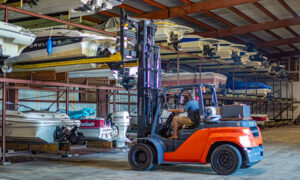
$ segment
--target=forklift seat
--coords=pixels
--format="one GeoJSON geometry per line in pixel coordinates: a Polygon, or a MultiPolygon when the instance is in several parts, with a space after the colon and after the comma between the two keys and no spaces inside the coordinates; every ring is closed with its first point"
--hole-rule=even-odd
{"type": "Polygon", "coordinates": [[[178,133],[178,139],[183,140],[185,140],[189,138],[192,134],[198,130],[200,129],[198,128],[194,128],[192,129],[180,129],[178,133]]]}

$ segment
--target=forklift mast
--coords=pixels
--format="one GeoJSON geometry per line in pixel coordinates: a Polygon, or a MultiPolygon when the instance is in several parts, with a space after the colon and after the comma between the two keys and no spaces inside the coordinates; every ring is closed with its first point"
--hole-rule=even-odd
{"type": "Polygon", "coordinates": [[[151,133],[152,125],[154,121],[156,109],[160,103],[161,83],[161,68],[160,47],[155,44],[155,39],[156,25],[151,21],[145,20],[139,21],[126,15],[122,10],[121,23],[120,39],[121,45],[121,49],[123,60],[138,60],[139,64],[138,71],[137,90],[138,106],[137,110],[138,112],[138,127],[137,134],[138,138],[146,137],[151,133]],[[130,43],[129,39],[131,39],[131,45],[130,43]]]}
{"type": "Polygon", "coordinates": [[[138,49],[139,57],[139,62],[138,81],[137,85],[138,95],[138,129],[137,134],[138,138],[147,137],[151,132],[152,125],[155,117],[156,108],[157,108],[160,101],[161,83],[161,67],[160,50],[159,46],[155,45],[155,39],[156,26],[153,22],[147,21],[142,21],[139,25],[139,51],[138,49]]]}

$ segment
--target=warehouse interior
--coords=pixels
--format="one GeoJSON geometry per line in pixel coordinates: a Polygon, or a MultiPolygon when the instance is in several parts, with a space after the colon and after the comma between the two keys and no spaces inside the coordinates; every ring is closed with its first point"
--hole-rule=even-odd
{"type": "Polygon", "coordinates": [[[1,137],[1,151],[0,179],[164,179],[215,178],[238,179],[298,179],[300,155],[300,92],[300,0],[99,0],[0,0],[0,57],[1,75],[0,79],[1,119],[0,123],[1,137]]]}

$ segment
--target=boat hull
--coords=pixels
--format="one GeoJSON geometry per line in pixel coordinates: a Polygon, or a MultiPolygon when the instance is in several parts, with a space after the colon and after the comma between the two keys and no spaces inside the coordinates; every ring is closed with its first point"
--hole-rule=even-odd
{"type": "MultiPolygon", "coordinates": [[[[35,142],[52,143],[55,141],[54,136],[55,130],[56,132],[56,127],[60,126],[64,126],[70,129],[76,126],[80,127],[80,121],[76,120],[71,120],[66,114],[60,113],[56,113],[28,112],[10,111],[6,111],[6,136],[7,140],[15,140],[35,142]]],[[[0,130],[2,130],[2,120],[0,126],[0,130]]]]}
{"type": "Polygon", "coordinates": [[[22,27],[0,21],[0,57],[8,58],[9,57],[14,57],[19,56],[22,51],[34,41],[36,36],[23,28],[22,27]]]}
{"type": "Polygon", "coordinates": [[[179,83],[179,85],[194,84],[199,83],[212,84],[216,85],[217,90],[219,86],[219,84],[226,84],[227,78],[226,76],[217,73],[207,72],[205,73],[201,73],[201,78],[199,73],[180,73],[179,76],[179,81],[177,79],[177,75],[176,73],[168,74],[164,74],[163,77],[162,82],[162,86],[165,87],[171,86],[178,85],[178,81],[179,83]]]}

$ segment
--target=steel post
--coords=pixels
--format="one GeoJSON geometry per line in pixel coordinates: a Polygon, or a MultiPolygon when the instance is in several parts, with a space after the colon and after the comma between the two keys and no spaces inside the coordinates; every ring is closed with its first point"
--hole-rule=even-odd
{"type": "Polygon", "coordinates": [[[8,14],[9,10],[7,9],[5,9],[5,13],[4,20],[7,24],[8,22],[8,14]]]}
{"type": "MultiPolygon", "coordinates": [[[[66,106],[66,113],[68,116],[69,112],[69,87],[66,87],[66,104],[65,102],[66,106]]],[[[69,75],[67,72],[67,85],[69,82],[69,75]]]]}
{"type": "Polygon", "coordinates": [[[177,85],[181,84],[180,83],[180,75],[179,77],[180,71],[179,73],[180,69],[180,61],[179,57],[180,59],[180,55],[181,54],[177,53],[177,85]]]}
{"type": "MultiPolygon", "coordinates": [[[[3,85],[2,88],[2,164],[4,165],[6,162],[6,83],[4,82],[1,84],[3,85]]],[[[4,59],[3,62],[3,66],[6,66],[6,59],[4,59]]],[[[6,78],[6,72],[3,72],[3,77],[6,78]]]]}

